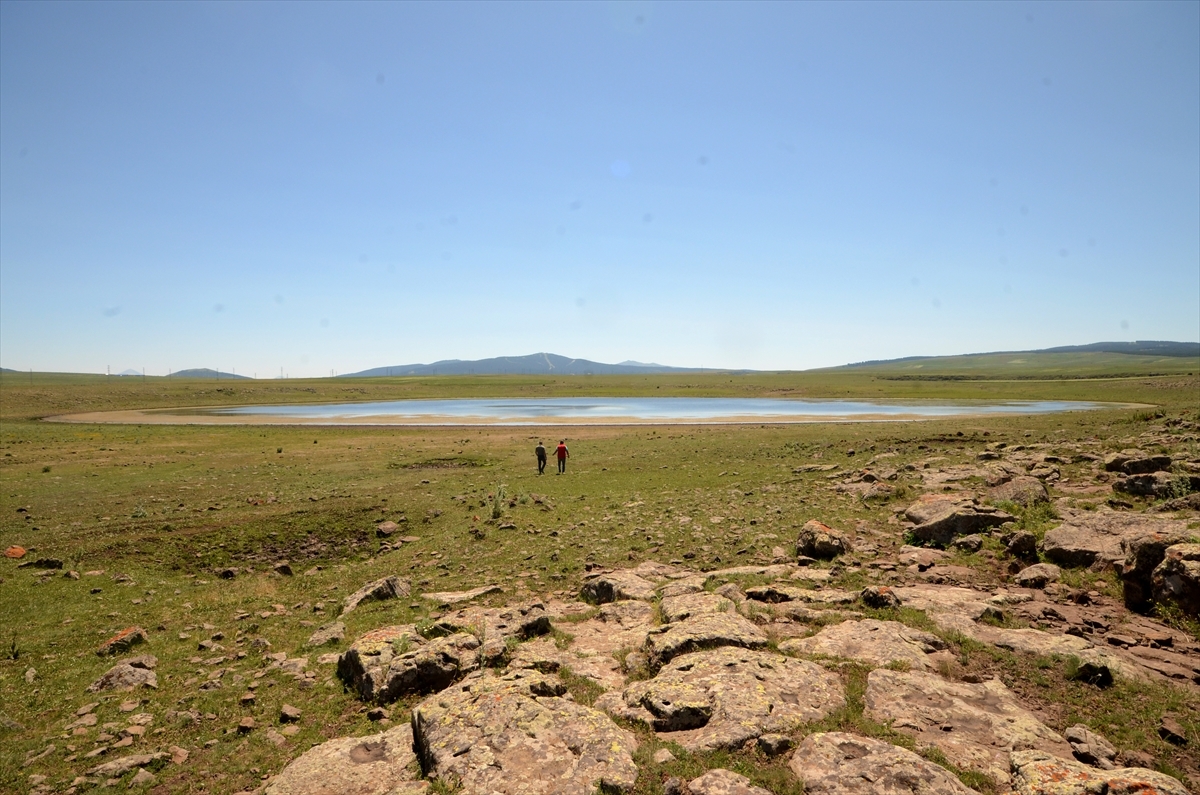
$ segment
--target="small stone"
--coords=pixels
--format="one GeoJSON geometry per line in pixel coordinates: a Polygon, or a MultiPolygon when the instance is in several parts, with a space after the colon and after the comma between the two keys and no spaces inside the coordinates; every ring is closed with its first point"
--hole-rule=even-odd
{"type": "Polygon", "coordinates": [[[773,757],[782,754],[791,748],[792,743],[791,738],[786,735],[773,733],[761,735],[758,739],[757,744],[759,749],[768,756],[773,757]]]}
{"type": "Polygon", "coordinates": [[[222,579],[234,579],[238,573],[238,569],[234,567],[230,567],[219,570],[216,575],[222,579]]]}
{"type": "Polygon", "coordinates": [[[189,754],[188,750],[178,746],[172,746],[168,749],[171,754],[171,762],[178,765],[187,761],[189,754]]]}
{"type": "Polygon", "coordinates": [[[273,567],[273,570],[278,574],[285,576],[293,576],[293,570],[288,562],[280,562],[273,567]]]}
{"type": "Polygon", "coordinates": [[[131,700],[122,702],[119,706],[119,710],[124,713],[131,712],[140,706],[140,702],[131,700]]]}
{"type": "Polygon", "coordinates": [[[269,727],[266,731],[264,735],[267,741],[278,747],[280,747],[286,744],[286,738],[273,728],[269,727]]]}
{"type": "Polygon", "coordinates": [[[663,795],[682,795],[683,789],[683,783],[679,777],[668,777],[663,783],[663,795]]]}
{"type": "Polygon", "coordinates": [[[252,692],[246,692],[239,699],[240,704],[244,707],[254,705],[256,701],[256,695],[252,692]]]}
{"type": "Polygon", "coordinates": [[[37,676],[36,668],[30,667],[25,671],[24,676],[25,682],[28,684],[32,684],[37,676]]]}
{"type": "Polygon", "coordinates": [[[1022,587],[1035,588],[1043,588],[1048,584],[1057,581],[1061,575],[1061,570],[1058,566],[1048,563],[1039,563],[1022,569],[1015,577],[1015,582],[1022,587]]]}
{"type": "Polygon", "coordinates": [[[390,717],[390,713],[386,708],[380,707],[374,707],[367,712],[368,719],[374,722],[382,720],[390,717]]]}
{"type": "Polygon", "coordinates": [[[282,723],[293,723],[297,722],[301,719],[302,713],[298,708],[288,704],[284,704],[281,708],[279,721],[282,723]]]}
{"type": "Polygon", "coordinates": [[[248,733],[254,730],[256,726],[255,720],[252,717],[249,716],[242,718],[237,727],[237,731],[240,733],[248,733]]]}
{"type": "Polygon", "coordinates": [[[286,736],[293,736],[299,733],[300,727],[293,724],[284,727],[281,731],[282,734],[286,736]]]}
{"type": "Polygon", "coordinates": [[[312,647],[339,643],[344,640],[346,628],[344,622],[337,621],[321,627],[311,635],[307,642],[307,646],[312,647]]]}
{"type": "Polygon", "coordinates": [[[156,782],[156,777],[151,773],[141,767],[130,781],[129,788],[142,787],[151,785],[156,782]]]}
{"type": "Polygon", "coordinates": [[[951,542],[951,546],[954,548],[964,552],[973,553],[980,551],[982,549],[983,539],[980,534],[972,534],[960,537],[951,542]]]}
{"type": "Polygon", "coordinates": [[[667,764],[676,760],[676,758],[668,748],[661,748],[656,751],[653,757],[654,762],[660,765],[667,764]]]}
{"type": "Polygon", "coordinates": [[[869,607],[880,609],[885,608],[898,608],[901,604],[899,597],[890,586],[867,586],[860,594],[863,603],[869,607]]]}
{"type": "Polygon", "coordinates": [[[1080,664],[1076,670],[1075,679],[1089,683],[1101,688],[1112,686],[1114,680],[1112,672],[1106,664],[1088,661],[1080,664]]]}
{"type": "Polygon", "coordinates": [[[133,646],[148,640],[148,635],[145,630],[137,626],[133,626],[122,630],[102,644],[97,651],[98,655],[102,656],[118,654],[127,650],[133,646]]]}

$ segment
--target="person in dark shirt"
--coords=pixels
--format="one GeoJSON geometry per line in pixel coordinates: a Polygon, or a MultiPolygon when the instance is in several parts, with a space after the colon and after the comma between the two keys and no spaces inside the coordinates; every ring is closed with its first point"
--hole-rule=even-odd
{"type": "Polygon", "coordinates": [[[544,470],[547,462],[547,452],[541,441],[539,441],[535,449],[536,459],[537,457],[538,473],[540,475],[544,474],[544,470]]]}
{"type": "Polygon", "coordinates": [[[561,439],[556,449],[556,453],[558,464],[558,474],[565,473],[566,467],[566,461],[569,456],[569,452],[564,440],[561,439]]]}

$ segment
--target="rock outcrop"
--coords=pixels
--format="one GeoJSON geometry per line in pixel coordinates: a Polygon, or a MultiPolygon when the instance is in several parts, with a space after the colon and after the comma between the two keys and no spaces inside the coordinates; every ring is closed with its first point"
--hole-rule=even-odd
{"type": "Polygon", "coordinates": [[[1125,559],[1120,570],[1125,605],[1131,610],[1143,612],[1149,609],[1152,604],[1152,573],[1164,559],[1166,549],[1177,544],[1183,544],[1190,540],[1191,533],[1178,523],[1169,527],[1149,529],[1145,532],[1121,538],[1121,546],[1125,559]]]}
{"type": "Polygon", "coordinates": [[[653,679],[630,684],[623,692],[604,694],[596,705],[616,716],[645,725],[691,751],[737,748],[763,734],[792,731],[801,724],[818,720],[844,704],[844,693],[839,677],[815,664],[768,652],[737,648],[722,648],[679,656],[663,667],[653,679]]]}
{"type": "Polygon", "coordinates": [[[1008,501],[1026,507],[1040,503],[1049,502],[1049,494],[1043,482],[1037,478],[1028,476],[1020,476],[989,489],[988,496],[994,502],[1008,501]]]}
{"type": "Polygon", "coordinates": [[[459,787],[465,795],[550,795],[592,795],[598,788],[606,792],[629,792],[637,779],[637,770],[632,755],[638,745],[633,734],[616,726],[606,714],[564,698],[565,686],[555,677],[532,671],[516,671],[500,676],[484,671],[473,674],[454,687],[419,704],[412,713],[414,747],[426,777],[459,787]]]}
{"type": "Polygon", "coordinates": [[[734,646],[751,649],[767,646],[768,639],[762,630],[742,616],[734,612],[704,614],[651,630],[647,635],[644,646],[650,664],[655,670],[680,655],[695,651],[726,646],[734,646]]]}
{"type": "Polygon", "coordinates": [[[1099,510],[1092,512],[1078,512],[1073,514],[1062,524],[1046,532],[1042,544],[1042,551],[1052,562],[1065,567],[1090,567],[1113,568],[1125,560],[1127,554],[1122,548],[1122,541],[1156,533],[1169,535],[1187,528],[1184,522],[1141,514],[1124,513],[1107,510],[1099,510]]]}
{"type": "Polygon", "coordinates": [[[1138,793],[1145,795],[1188,795],[1188,790],[1182,783],[1168,775],[1144,768],[1121,768],[1110,770],[1099,770],[1038,750],[1022,750],[1011,753],[1012,780],[1013,790],[1020,795],[1100,795],[1105,793],[1131,795],[1138,793]]]}
{"type": "Polygon", "coordinates": [[[797,554],[817,559],[831,559],[849,551],[852,546],[848,536],[816,520],[810,520],[800,530],[797,541],[797,554]]]}
{"type": "Polygon", "coordinates": [[[858,795],[869,792],[873,795],[971,795],[974,791],[965,786],[949,771],[907,750],[883,741],[840,732],[810,734],[798,746],[789,763],[790,769],[803,784],[805,793],[816,795],[858,795]]]}
{"type": "Polygon", "coordinates": [[[342,615],[349,613],[364,601],[394,599],[408,596],[411,592],[411,586],[407,581],[395,576],[388,576],[364,585],[343,601],[342,615]]]}
{"type": "Polygon", "coordinates": [[[859,621],[849,620],[826,627],[811,637],[788,640],[779,645],[779,650],[789,654],[808,654],[847,658],[877,666],[884,666],[896,661],[907,663],[912,669],[927,670],[933,668],[927,660],[929,654],[945,648],[945,643],[932,634],[911,628],[898,622],[864,619],[859,621]]]}
{"type": "Polygon", "coordinates": [[[137,657],[121,660],[88,686],[87,692],[124,691],[131,691],[139,687],[157,688],[157,675],[153,669],[157,666],[157,659],[151,655],[142,655],[137,657]]]}
{"type": "Polygon", "coordinates": [[[618,570],[609,572],[593,573],[585,578],[580,594],[583,600],[596,604],[602,604],[622,600],[652,600],[656,595],[655,585],[633,570],[618,570]]]}
{"type": "Polygon", "coordinates": [[[864,715],[881,722],[890,722],[894,729],[912,735],[920,745],[936,747],[961,767],[988,775],[1001,784],[1009,782],[1010,750],[1038,749],[1069,758],[1073,752],[1067,742],[1022,707],[1009,689],[996,679],[977,684],[947,681],[936,674],[878,669],[869,673],[864,715]]]}
{"type": "Polygon", "coordinates": [[[909,530],[915,540],[945,548],[956,536],[972,534],[1013,521],[1015,517],[994,507],[981,505],[976,500],[962,500],[935,494],[924,496],[905,511],[906,518],[915,525],[909,530]]]}
{"type": "Polygon", "coordinates": [[[1200,616],[1200,544],[1188,543],[1169,546],[1165,551],[1162,562],[1152,571],[1150,581],[1153,600],[1157,603],[1173,603],[1185,613],[1192,616],[1200,616]]]}
{"type": "Polygon", "coordinates": [[[331,740],[311,748],[293,761],[267,783],[263,795],[420,795],[429,791],[429,782],[417,780],[411,768],[415,758],[412,748],[412,729],[408,722],[382,733],[360,737],[348,737],[331,740]]]}
{"type": "Polygon", "coordinates": [[[388,704],[409,693],[424,693],[440,691],[458,679],[480,667],[480,643],[476,635],[460,632],[426,641],[410,625],[377,629],[362,635],[338,660],[338,676],[365,701],[378,704],[388,704]]]}

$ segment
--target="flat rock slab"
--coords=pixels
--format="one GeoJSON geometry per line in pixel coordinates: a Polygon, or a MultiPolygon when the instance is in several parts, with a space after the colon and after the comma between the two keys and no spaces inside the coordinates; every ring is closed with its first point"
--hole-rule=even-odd
{"type": "Polygon", "coordinates": [[[1027,476],[1019,476],[1009,481],[991,488],[988,493],[989,498],[994,501],[1009,501],[1025,507],[1036,504],[1049,502],[1049,495],[1045,485],[1038,478],[1027,476]]]}
{"type": "Polygon", "coordinates": [[[493,608],[468,607],[445,615],[436,622],[432,631],[439,634],[470,633],[482,639],[481,660],[483,664],[490,665],[500,661],[506,653],[509,639],[525,640],[549,633],[551,629],[550,617],[542,603],[536,601],[514,606],[493,608]]]}
{"type": "Polygon", "coordinates": [[[644,647],[652,667],[657,668],[680,655],[695,651],[726,646],[736,646],[746,648],[760,648],[767,645],[768,639],[761,629],[737,613],[727,612],[700,615],[652,630],[647,634],[644,647]]]}
{"type": "Polygon", "coordinates": [[[943,547],[949,544],[955,536],[972,534],[1016,519],[1011,515],[993,507],[981,505],[975,501],[952,498],[938,494],[926,494],[906,509],[905,516],[915,525],[910,532],[919,541],[943,547]]]}
{"type": "Polygon", "coordinates": [[[844,704],[844,690],[838,676],[813,663],[786,657],[772,652],[727,647],[680,656],[665,666],[652,680],[631,683],[624,691],[605,694],[597,701],[597,706],[626,719],[654,728],[662,739],[672,741],[691,751],[737,748],[763,734],[791,732],[804,723],[818,720],[844,704]]]}
{"type": "Polygon", "coordinates": [[[696,615],[712,613],[722,613],[732,610],[734,606],[730,600],[716,594],[704,592],[693,593],[674,596],[664,596],[660,603],[660,607],[664,621],[671,623],[681,621],[696,615]]]}
{"type": "Polygon", "coordinates": [[[607,792],[629,792],[638,777],[632,755],[638,745],[633,733],[616,726],[606,714],[560,697],[566,689],[557,678],[531,671],[514,671],[499,677],[487,672],[475,673],[454,687],[423,702],[412,711],[415,748],[425,775],[440,782],[456,784],[464,795],[592,795],[599,788],[607,792]]]}
{"type": "Polygon", "coordinates": [[[169,754],[162,752],[155,753],[130,755],[99,764],[87,770],[86,775],[107,778],[118,778],[137,768],[146,768],[157,769],[165,765],[170,758],[169,754]]]}
{"type": "Polygon", "coordinates": [[[639,600],[650,601],[656,597],[656,589],[654,583],[632,570],[620,570],[609,572],[591,574],[586,577],[581,590],[581,598],[591,603],[600,604],[621,600],[639,600]]]}
{"type": "Polygon", "coordinates": [[[504,592],[500,586],[490,585],[464,591],[450,592],[436,592],[423,594],[423,598],[433,601],[440,606],[450,606],[467,602],[485,596],[504,592]]]}
{"type": "MultiPolygon", "coordinates": [[[[642,649],[648,634],[653,627],[654,608],[646,602],[626,600],[603,605],[595,618],[584,621],[561,623],[560,628],[572,637],[568,651],[579,661],[567,663],[574,672],[594,679],[608,689],[624,686],[624,678],[614,657],[619,651],[642,649]]],[[[522,651],[527,643],[518,648],[518,656],[522,651]]]]}
{"type": "Polygon", "coordinates": [[[412,748],[412,728],[406,723],[382,733],[368,736],[339,738],[315,746],[293,761],[267,783],[264,795],[417,795],[428,791],[429,783],[417,780],[409,766],[416,760],[412,748]]]}
{"type": "Polygon", "coordinates": [[[1003,785],[1010,780],[1010,751],[1035,749],[1070,758],[1073,752],[1069,744],[1020,705],[1015,697],[1001,681],[993,679],[981,684],[950,682],[934,674],[876,669],[869,674],[865,699],[865,716],[877,721],[890,722],[894,729],[911,735],[922,745],[936,747],[962,768],[984,773],[1003,785]]]}
{"type": "Polygon", "coordinates": [[[974,791],[965,786],[949,771],[907,750],[883,741],[840,732],[809,734],[793,754],[788,766],[803,783],[805,793],[812,795],[944,795],[973,795],[974,791]]]}
{"type": "Polygon", "coordinates": [[[1011,756],[1013,790],[1020,795],[1097,795],[1101,793],[1112,795],[1188,795],[1188,789],[1174,777],[1144,768],[1124,768],[1101,770],[1040,751],[1014,751],[1011,756]]]}
{"type": "Polygon", "coordinates": [[[932,634],[911,628],[898,622],[865,619],[858,621],[850,620],[824,628],[814,636],[789,640],[779,645],[780,651],[790,654],[824,655],[861,661],[874,666],[884,666],[893,661],[903,661],[916,670],[930,670],[933,666],[926,660],[929,654],[945,648],[945,643],[932,634]]]}
{"type": "Polygon", "coordinates": [[[771,791],[753,785],[746,777],[725,769],[719,768],[708,771],[703,775],[688,782],[688,791],[693,795],[772,795],[771,791]]]}
{"type": "Polygon", "coordinates": [[[852,604],[857,598],[857,594],[853,592],[835,589],[825,588],[810,589],[801,587],[776,584],[746,588],[746,598],[769,603],[798,602],[813,604],[852,604]]]}
{"type": "Polygon", "coordinates": [[[408,596],[411,592],[411,586],[407,581],[395,576],[388,576],[364,585],[354,593],[346,598],[343,604],[342,615],[349,613],[364,601],[377,600],[388,600],[408,596]]]}
{"type": "Polygon", "coordinates": [[[623,687],[625,680],[620,664],[612,653],[602,654],[582,652],[573,645],[567,649],[560,649],[552,639],[538,638],[517,645],[508,666],[510,670],[525,668],[532,669],[545,673],[556,673],[565,667],[574,675],[586,677],[607,690],[623,687]]]}
{"type": "Polygon", "coordinates": [[[1187,531],[1186,522],[1136,513],[1126,513],[1107,510],[1098,510],[1094,512],[1076,512],[1070,515],[1064,523],[1046,533],[1042,545],[1044,555],[1058,565],[1066,567],[1113,566],[1124,561],[1126,556],[1121,542],[1156,533],[1168,535],[1187,531]]]}

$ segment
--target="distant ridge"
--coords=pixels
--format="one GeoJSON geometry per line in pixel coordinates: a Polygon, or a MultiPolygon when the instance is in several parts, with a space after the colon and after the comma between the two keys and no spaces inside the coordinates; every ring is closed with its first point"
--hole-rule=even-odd
{"type": "Polygon", "coordinates": [[[583,359],[574,359],[555,354],[542,352],[523,356],[499,357],[477,360],[444,360],[428,364],[411,364],[372,368],[367,370],[341,375],[337,377],[362,377],[507,374],[557,375],[601,375],[682,372],[697,372],[695,368],[681,368],[627,361],[619,364],[606,364],[583,359]]]}
{"type": "Polygon", "coordinates": [[[251,377],[213,370],[208,368],[196,368],[171,372],[169,376],[173,378],[220,379],[227,379],[252,380],[251,377]]]}
{"type": "MultiPolygon", "coordinates": [[[[1079,345],[1063,346],[1034,350],[1000,351],[978,354],[967,354],[971,356],[1056,353],[1115,353],[1142,356],[1200,358],[1200,342],[1152,341],[1118,342],[1114,341],[1079,345]]],[[[845,365],[847,367],[862,367],[910,362],[931,359],[945,359],[951,356],[910,356],[893,359],[861,361],[845,365]]]]}

